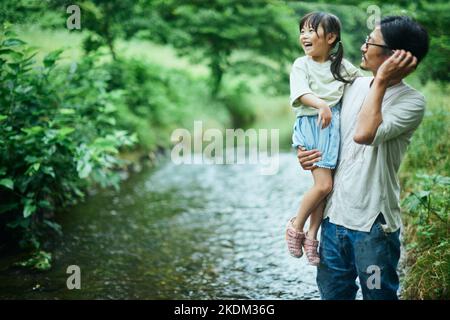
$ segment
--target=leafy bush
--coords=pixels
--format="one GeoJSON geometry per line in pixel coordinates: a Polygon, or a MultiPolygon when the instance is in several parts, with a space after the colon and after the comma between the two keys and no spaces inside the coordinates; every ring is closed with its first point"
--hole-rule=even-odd
{"type": "Polygon", "coordinates": [[[403,201],[403,206],[412,218],[409,224],[414,228],[414,232],[408,232],[407,246],[410,269],[406,276],[403,296],[407,298],[434,299],[450,299],[450,241],[448,236],[449,230],[450,187],[450,177],[418,175],[416,181],[420,189],[409,194],[403,201]]]}
{"type": "Polygon", "coordinates": [[[165,71],[160,67],[137,60],[119,60],[111,63],[105,67],[111,75],[108,85],[108,90],[120,90],[123,98],[123,105],[120,106],[120,116],[118,119],[120,123],[130,130],[136,130],[143,145],[147,149],[152,149],[158,144],[164,144],[164,140],[167,140],[166,136],[161,129],[169,127],[172,124],[179,122],[182,114],[181,108],[178,109],[177,92],[171,82],[165,71]]]}
{"type": "Polygon", "coordinates": [[[122,130],[115,130],[115,113],[114,102],[118,97],[105,89],[109,74],[95,66],[95,56],[87,57],[78,64],[74,64],[68,68],[57,68],[56,62],[61,51],[53,52],[46,56],[41,67],[32,67],[34,53],[19,39],[9,31],[1,31],[0,37],[0,226],[16,237],[20,238],[22,246],[30,246],[36,249],[41,246],[40,240],[48,228],[60,232],[60,226],[51,220],[57,208],[73,204],[83,197],[85,188],[93,184],[118,187],[119,175],[113,170],[124,163],[117,157],[120,148],[132,145],[135,139],[122,130]]]}
{"type": "Polygon", "coordinates": [[[51,253],[40,250],[41,251],[36,251],[29,259],[15,263],[14,265],[19,267],[32,268],[41,271],[45,271],[51,269],[52,255],[51,253]]]}
{"type": "Polygon", "coordinates": [[[402,204],[407,211],[413,218],[413,222],[417,227],[417,235],[421,240],[420,244],[411,243],[410,245],[413,247],[421,246],[427,248],[442,240],[446,240],[448,223],[448,217],[450,205],[449,189],[450,183],[450,177],[422,175],[417,175],[417,184],[421,189],[411,192],[404,198],[402,204]]]}
{"type": "MultiPolygon", "coordinates": [[[[192,128],[194,120],[215,118],[221,123],[224,119],[223,114],[229,111],[220,100],[215,100],[210,97],[207,79],[197,78],[181,70],[169,69],[154,64],[136,59],[119,59],[104,66],[111,76],[108,82],[108,91],[119,92],[122,98],[116,105],[118,110],[117,123],[119,127],[137,133],[141,147],[147,151],[158,148],[166,148],[170,146],[170,137],[173,130],[180,127],[192,128]]],[[[225,116],[225,121],[229,119],[225,116]]]]}

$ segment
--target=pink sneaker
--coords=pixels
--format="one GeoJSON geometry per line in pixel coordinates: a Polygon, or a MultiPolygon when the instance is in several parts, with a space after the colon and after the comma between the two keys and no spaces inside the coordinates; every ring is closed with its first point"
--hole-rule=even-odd
{"type": "Polygon", "coordinates": [[[295,220],[295,216],[288,221],[288,222],[286,230],[286,239],[288,248],[290,255],[296,258],[300,258],[303,254],[302,248],[302,244],[305,238],[305,234],[296,230],[293,225],[293,221],[295,220]]]}
{"type": "Polygon", "coordinates": [[[318,252],[319,241],[311,239],[309,239],[305,237],[303,244],[308,261],[309,264],[313,266],[318,266],[320,263],[320,258],[318,252]]]}

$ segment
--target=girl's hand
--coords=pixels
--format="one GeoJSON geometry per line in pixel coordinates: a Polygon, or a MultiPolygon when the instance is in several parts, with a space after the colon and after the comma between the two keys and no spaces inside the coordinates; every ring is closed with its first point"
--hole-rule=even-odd
{"type": "Polygon", "coordinates": [[[332,116],[331,109],[326,105],[319,107],[319,110],[317,124],[319,127],[322,120],[322,125],[321,129],[323,129],[327,127],[330,124],[332,116]]]}

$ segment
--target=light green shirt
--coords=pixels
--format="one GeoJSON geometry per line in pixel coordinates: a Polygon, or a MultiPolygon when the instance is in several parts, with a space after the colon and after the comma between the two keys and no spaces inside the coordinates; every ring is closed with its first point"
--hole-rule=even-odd
{"type": "MultiPolygon", "coordinates": [[[[304,94],[311,93],[317,97],[325,101],[330,108],[339,102],[343,94],[345,83],[339,81],[334,78],[330,70],[331,60],[321,63],[317,62],[307,55],[296,59],[292,67],[290,75],[290,105],[295,109],[296,116],[309,115],[314,115],[318,114],[318,109],[308,106],[302,105],[299,98],[304,94]]],[[[352,79],[358,76],[362,76],[361,71],[343,58],[342,63],[343,66],[342,75],[346,78],[352,79]]]]}
{"type": "Polygon", "coordinates": [[[340,117],[341,123],[341,139],[338,163],[335,173],[333,191],[329,194],[323,217],[329,217],[332,223],[354,230],[369,232],[379,213],[383,214],[386,224],[382,226],[386,233],[398,230],[401,226],[400,201],[400,188],[398,176],[398,170],[414,132],[422,121],[425,109],[425,99],[419,92],[402,82],[387,88],[382,103],[382,122],[378,128],[374,139],[371,145],[364,145],[354,142],[353,138],[355,131],[358,114],[369,91],[373,77],[360,77],[345,89],[340,117]]]}

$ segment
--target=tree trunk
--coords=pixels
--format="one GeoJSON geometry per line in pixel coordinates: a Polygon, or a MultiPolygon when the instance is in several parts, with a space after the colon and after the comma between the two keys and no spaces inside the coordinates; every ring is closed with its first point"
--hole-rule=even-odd
{"type": "Polygon", "coordinates": [[[117,60],[117,56],[115,52],[114,43],[114,39],[109,36],[106,37],[107,44],[111,53],[113,60],[115,61],[117,60]]]}
{"type": "Polygon", "coordinates": [[[210,66],[211,72],[212,89],[211,94],[212,97],[215,98],[217,97],[220,91],[224,71],[221,65],[221,62],[219,57],[214,57],[211,62],[210,66]]]}

